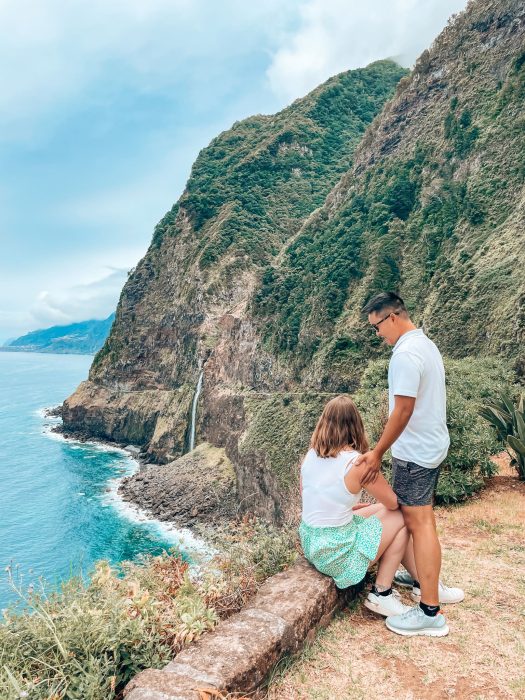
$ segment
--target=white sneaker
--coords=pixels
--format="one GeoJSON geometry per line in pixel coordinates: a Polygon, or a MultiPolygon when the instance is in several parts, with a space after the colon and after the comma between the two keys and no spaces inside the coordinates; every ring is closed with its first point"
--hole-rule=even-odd
{"type": "Polygon", "coordinates": [[[434,616],[427,616],[418,605],[403,615],[387,617],[385,622],[388,629],[398,634],[405,636],[423,635],[425,636],[440,637],[445,636],[450,632],[444,616],[441,612],[434,616]]]}
{"type": "MultiPolygon", "coordinates": [[[[464,600],[465,595],[462,589],[455,587],[446,587],[440,580],[439,585],[439,600],[440,604],[449,604],[458,603],[464,600]]],[[[420,602],[421,596],[420,588],[413,586],[410,596],[416,602],[420,602]]]]}
{"type": "Polygon", "coordinates": [[[377,595],[372,592],[368,594],[367,599],[363,602],[366,608],[374,612],[386,617],[393,615],[401,615],[411,609],[410,606],[407,606],[402,603],[398,592],[393,590],[388,596],[383,596],[377,595]]]}

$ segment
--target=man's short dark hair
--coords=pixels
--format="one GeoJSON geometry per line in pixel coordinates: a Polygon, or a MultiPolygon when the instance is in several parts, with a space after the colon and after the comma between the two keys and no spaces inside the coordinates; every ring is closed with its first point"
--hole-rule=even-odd
{"type": "Polygon", "coordinates": [[[369,314],[374,313],[378,314],[387,311],[394,312],[400,314],[408,314],[403,300],[400,296],[393,292],[383,292],[372,297],[362,309],[363,313],[369,314]]]}

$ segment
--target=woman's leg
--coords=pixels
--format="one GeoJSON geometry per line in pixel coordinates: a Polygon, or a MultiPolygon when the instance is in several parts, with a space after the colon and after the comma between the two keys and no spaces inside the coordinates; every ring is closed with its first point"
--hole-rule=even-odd
{"type": "Polygon", "coordinates": [[[407,570],[414,580],[418,581],[417,570],[415,560],[414,550],[412,537],[410,535],[409,541],[407,545],[406,550],[401,562],[405,568],[407,570]]]}
{"type": "Polygon", "coordinates": [[[392,584],[393,578],[403,556],[407,546],[409,535],[407,528],[403,526],[397,533],[391,543],[384,552],[379,561],[379,565],[375,585],[389,589],[392,584]]]}
{"type": "Polygon", "coordinates": [[[387,509],[383,506],[379,506],[373,514],[381,520],[383,526],[380,543],[376,558],[373,563],[379,561],[379,567],[376,579],[376,585],[390,587],[396,570],[407,548],[409,534],[404,524],[404,520],[402,514],[399,510],[393,511],[387,509]]]}

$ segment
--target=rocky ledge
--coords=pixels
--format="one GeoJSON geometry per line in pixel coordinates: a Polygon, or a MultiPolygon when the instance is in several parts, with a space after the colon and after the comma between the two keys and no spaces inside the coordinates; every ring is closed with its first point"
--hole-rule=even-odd
{"type": "Polygon", "coordinates": [[[149,512],[157,519],[171,522],[188,527],[201,523],[230,520],[237,513],[237,494],[235,472],[232,464],[226,456],[224,449],[215,447],[207,443],[202,443],[190,453],[164,465],[143,465],[140,471],[122,481],[119,491],[124,500],[130,501],[149,512]]]}
{"type": "Polygon", "coordinates": [[[215,697],[224,697],[222,693],[241,693],[260,698],[261,687],[272,669],[283,655],[296,652],[306,640],[312,640],[317,627],[326,625],[342,603],[356,596],[356,589],[347,589],[344,593],[338,592],[332,580],[318,572],[302,557],[293,567],[270,578],[262,585],[254,599],[245,609],[221,623],[216,629],[182,651],[163,670],[149,669],[138,674],[128,685],[124,692],[125,700],[198,700],[205,694],[215,697]]]}

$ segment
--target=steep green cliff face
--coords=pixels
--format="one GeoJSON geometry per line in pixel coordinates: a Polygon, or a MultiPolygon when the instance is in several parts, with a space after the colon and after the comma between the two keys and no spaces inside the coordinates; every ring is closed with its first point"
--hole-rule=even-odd
{"type": "Polygon", "coordinates": [[[353,151],[366,128],[382,107],[406,71],[390,61],[380,61],[367,68],[340,74],[276,115],[254,117],[238,123],[218,137],[200,153],[181,199],[156,227],[150,249],[131,276],[123,291],[111,336],[95,360],[89,380],[105,385],[130,381],[134,390],[165,387],[171,389],[196,381],[197,366],[216,345],[222,333],[217,320],[227,312],[237,316],[257,282],[258,269],[273,260],[287,240],[296,233],[308,215],[322,204],[327,194],[350,165],[353,151]]]}
{"type": "Polygon", "coordinates": [[[525,93],[525,5],[517,0],[470,3],[468,10],[448,26],[418,61],[411,76],[401,79],[395,96],[369,130],[357,150],[353,166],[329,196],[324,206],[309,219],[277,262],[267,266],[251,309],[258,319],[266,347],[292,364],[303,383],[328,390],[351,388],[362,371],[364,360],[378,353],[378,343],[363,325],[358,309],[375,292],[396,288],[414,314],[447,354],[458,357],[476,354],[501,353],[516,358],[523,352],[525,321],[525,196],[525,118],[523,112],[525,93]]]}
{"type": "Polygon", "coordinates": [[[260,271],[274,259],[350,166],[355,147],[406,71],[390,61],[380,61],[366,68],[340,74],[278,114],[254,117],[233,125],[199,154],[182,198],[156,227],[149,251],[130,276],[121,296],[111,334],[93,364],[89,378],[63,406],[66,429],[144,445],[151,460],[167,461],[180,454],[186,444],[192,398],[201,366],[205,369],[203,403],[213,413],[213,401],[220,386],[235,392],[251,386],[264,391],[283,387],[291,381],[289,368],[261,348],[258,335],[246,308],[259,283],[260,271]]]}
{"type": "Polygon", "coordinates": [[[406,71],[390,61],[379,61],[366,68],[340,74],[278,114],[269,116],[258,115],[238,123],[215,139],[199,155],[192,169],[185,193],[174,208],[156,228],[153,245],[159,245],[164,236],[177,235],[176,216],[181,207],[186,212],[198,243],[197,250],[200,268],[204,270],[220,264],[225,255],[230,254],[236,267],[265,263],[273,259],[283,245],[314,209],[322,205],[330,189],[350,167],[354,150],[366,128],[381,109],[397,83],[406,71]]]}
{"type": "MultiPolygon", "coordinates": [[[[197,414],[197,439],[224,449],[235,468],[240,508],[278,519],[292,516],[298,462],[324,402],[335,392],[355,390],[370,360],[386,355],[359,310],[374,291],[399,289],[411,311],[447,356],[468,359],[450,363],[452,386],[461,386],[461,376],[491,376],[471,401],[451,403],[451,428],[456,429],[443,499],[454,500],[470,493],[490,467],[461,456],[471,434],[481,433],[475,402],[508,378],[505,363],[524,367],[525,287],[525,154],[523,105],[525,96],[525,6],[517,0],[476,0],[443,31],[409,75],[388,60],[335,77],[277,115],[252,117],[219,136],[198,156],[184,195],[156,228],[151,247],[124,287],[110,337],[95,359],[90,376],[63,405],[65,429],[141,445],[150,461],[169,462],[185,451],[194,390],[202,370],[204,379],[197,414]],[[474,358],[498,354],[506,362],[496,366],[474,358]],[[468,430],[456,421],[468,413],[468,430]]],[[[477,452],[495,447],[483,436],[477,452]]],[[[385,418],[379,407],[372,422],[385,418]]]]}

